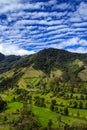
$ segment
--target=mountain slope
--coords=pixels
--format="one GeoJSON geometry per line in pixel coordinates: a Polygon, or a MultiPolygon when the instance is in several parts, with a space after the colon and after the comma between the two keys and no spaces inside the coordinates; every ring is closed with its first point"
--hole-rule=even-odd
{"type": "Polygon", "coordinates": [[[85,59],[85,58],[86,56],[87,57],[85,53],[85,55],[83,54],[71,53],[67,51],[61,50],[50,48],[49,49],[45,49],[36,54],[34,63],[34,67],[37,69],[40,69],[48,73],[49,72],[56,67],[56,68],[60,68],[63,69],[64,67],[64,69],[68,66],[66,65],[70,63],[68,62],[72,62],[77,59],[78,59],[84,62],[83,60],[84,58],[85,60],[86,62],[87,58],[85,59]]]}
{"type": "Polygon", "coordinates": [[[74,61],[74,60],[78,59],[83,62],[84,62],[85,66],[87,63],[87,54],[80,54],[68,52],[68,51],[56,49],[50,48],[49,49],[45,49],[35,54],[27,56],[19,57],[21,56],[5,56],[3,55],[4,58],[2,60],[2,56],[0,59],[0,73],[4,72],[2,71],[7,71],[13,68],[27,67],[32,66],[36,69],[37,69],[44,71],[46,73],[48,73],[55,68],[59,68],[63,69],[63,68],[65,69],[69,63],[74,61]]]}
{"type": "Polygon", "coordinates": [[[18,60],[22,57],[19,56],[10,55],[12,56],[5,56],[2,54],[0,54],[0,73],[3,73],[15,67],[15,63],[18,61],[20,61],[18,60]]]}
{"type": "Polygon", "coordinates": [[[32,86],[37,86],[35,85],[39,84],[40,80],[43,82],[49,78],[52,78],[52,75],[54,75],[57,77],[59,77],[63,79],[61,80],[67,81],[69,80],[78,81],[80,80],[87,81],[87,54],[81,54],[73,53],[66,51],[57,49],[49,48],[50,49],[45,49],[35,54],[27,56],[21,56],[23,57],[17,56],[5,56],[2,54],[0,54],[1,59],[0,60],[0,87],[5,88],[6,84],[8,84],[7,87],[12,87],[13,85],[16,86],[17,84],[21,86],[31,85],[32,86]],[[44,77],[46,78],[43,78],[44,77]]]}

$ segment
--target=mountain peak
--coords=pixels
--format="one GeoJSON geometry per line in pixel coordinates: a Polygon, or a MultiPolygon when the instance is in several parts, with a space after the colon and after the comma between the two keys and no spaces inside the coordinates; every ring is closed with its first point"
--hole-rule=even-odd
{"type": "Polygon", "coordinates": [[[4,54],[0,53],[0,61],[4,60],[5,56],[4,54]]]}

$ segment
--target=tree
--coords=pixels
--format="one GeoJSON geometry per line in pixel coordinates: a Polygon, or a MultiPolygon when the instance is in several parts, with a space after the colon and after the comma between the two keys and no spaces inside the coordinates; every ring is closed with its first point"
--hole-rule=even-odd
{"type": "Polygon", "coordinates": [[[45,107],[45,99],[44,98],[40,98],[40,105],[41,107],[45,107]]]}
{"type": "Polygon", "coordinates": [[[85,104],[85,108],[87,109],[87,101],[85,104]]]}
{"type": "Polygon", "coordinates": [[[54,111],[54,105],[52,103],[50,106],[50,110],[53,111],[54,111]]]}
{"type": "Polygon", "coordinates": [[[64,115],[68,116],[69,113],[68,108],[69,107],[64,107],[64,115]]]}
{"type": "Polygon", "coordinates": [[[48,124],[48,130],[51,130],[52,126],[53,123],[51,119],[49,119],[48,124]]]}
{"type": "Polygon", "coordinates": [[[77,111],[77,117],[81,116],[80,115],[79,111],[77,111]]]}
{"type": "Polygon", "coordinates": [[[58,113],[58,107],[56,105],[54,108],[54,111],[58,113]]]}
{"type": "Polygon", "coordinates": [[[79,103],[79,108],[82,109],[83,108],[83,104],[81,100],[79,103]]]}
{"type": "Polygon", "coordinates": [[[55,111],[54,110],[56,104],[56,100],[54,98],[52,101],[51,99],[51,103],[50,107],[51,111],[55,111]]]}
{"type": "Polygon", "coordinates": [[[56,100],[54,99],[52,99],[51,102],[53,105],[56,105],[56,100]]]}
{"type": "Polygon", "coordinates": [[[84,100],[84,95],[81,94],[80,97],[81,100],[84,100]]]}
{"type": "Polygon", "coordinates": [[[87,100],[87,95],[85,95],[85,100],[87,100]]]}
{"type": "Polygon", "coordinates": [[[70,97],[71,100],[73,96],[73,95],[71,92],[70,97]]]}
{"type": "Polygon", "coordinates": [[[59,129],[61,125],[61,116],[60,114],[57,118],[59,129]]]}
{"type": "Polygon", "coordinates": [[[6,109],[7,104],[6,101],[4,101],[0,96],[0,112],[6,109]]]}
{"type": "Polygon", "coordinates": [[[73,122],[71,127],[72,129],[70,130],[87,130],[87,123],[75,122],[73,122]]]}
{"type": "Polygon", "coordinates": [[[36,96],[34,100],[35,100],[35,105],[41,107],[45,107],[45,99],[43,98],[38,97],[40,96],[36,96]]]}
{"type": "Polygon", "coordinates": [[[73,103],[73,108],[77,108],[77,102],[75,100],[73,103]]]}

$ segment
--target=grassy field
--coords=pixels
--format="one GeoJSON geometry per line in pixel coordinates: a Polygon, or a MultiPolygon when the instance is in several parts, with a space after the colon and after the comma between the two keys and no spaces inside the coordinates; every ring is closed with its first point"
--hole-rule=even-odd
{"type": "MultiPolygon", "coordinates": [[[[0,120],[0,130],[6,129],[4,130],[9,130],[9,126],[8,123],[14,120],[17,120],[18,118],[17,110],[19,110],[20,111],[23,105],[23,103],[17,101],[13,101],[14,96],[16,98],[19,96],[15,94],[14,95],[15,88],[14,90],[10,90],[2,94],[1,95],[2,98],[8,102],[7,109],[1,113],[0,114],[2,118],[0,120]],[[7,117],[7,121],[5,123],[3,127],[3,117],[5,116],[7,117]],[[11,93],[9,96],[9,92],[11,93]]],[[[45,106],[47,107],[45,108],[44,108],[33,105],[32,109],[34,114],[38,120],[40,124],[42,127],[43,128],[47,127],[47,126],[49,119],[52,119],[53,123],[52,127],[55,128],[59,127],[58,126],[58,121],[57,119],[60,115],[60,114],[50,110],[49,107],[50,104],[49,104],[45,106]]],[[[67,116],[61,115],[62,122],[63,121],[69,124],[70,125],[72,125],[72,123],[77,122],[86,123],[87,121],[87,110],[83,109],[81,109],[69,108],[69,116],[67,116]],[[77,114],[78,110],[80,114],[80,118],[78,118],[76,114],[77,114]]],[[[32,92],[34,98],[35,97],[36,96],[45,97],[46,102],[49,101],[50,103],[51,99],[52,93],[50,93],[43,95],[40,93],[42,92],[37,89],[28,89],[27,87],[26,91],[27,89],[29,93],[32,92]]],[[[62,102],[67,103],[67,100],[66,100],[59,98],[53,97],[55,98],[52,98],[57,100],[57,103],[62,102]]],[[[58,110],[59,109],[64,107],[58,106],[58,110]]],[[[33,100],[35,99],[33,98],[33,100]]],[[[34,105],[34,101],[33,102],[34,105]]]]}
{"type": "MultiPolygon", "coordinates": [[[[77,92],[73,93],[73,98],[71,99],[66,99],[65,96],[68,95],[69,97],[71,93],[68,91],[67,90],[66,95],[62,95],[62,96],[55,95],[55,93],[49,89],[49,77],[45,77],[44,73],[41,71],[37,71],[32,68],[24,68],[23,71],[24,73],[22,77],[19,81],[18,86],[19,84],[19,88],[8,89],[0,94],[1,98],[7,102],[7,109],[0,113],[0,130],[10,130],[10,123],[15,120],[19,120],[18,119],[20,115],[20,111],[23,106],[23,104],[24,100],[22,98],[26,97],[30,95],[32,96],[32,102],[33,104],[32,109],[35,116],[38,120],[42,128],[43,128],[47,127],[48,123],[48,122],[51,118],[53,123],[52,127],[54,128],[57,128],[58,126],[58,122],[57,118],[61,115],[61,120],[71,126],[74,122],[85,123],[87,122],[87,109],[84,108],[85,104],[87,101],[86,99],[82,100],[81,98],[80,100],[81,95],[86,96],[86,94],[81,93],[77,92]],[[37,106],[34,104],[35,100],[35,96],[36,97],[44,98],[46,107],[41,107],[37,106]],[[69,106],[69,102],[72,101],[76,101],[78,104],[80,101],[83,103],[83,107],[82,109],[74,108],[70,108],[69,106]],[[56,106],[58,107],[58,111],[51,111],[50,108],[51,102],[52,100],[56,100],[56,106]],[[68,106],[69,115],[68,116],[64,116],[66,115],[60,113],[60,109],[65,109],[63,108],[67,106],[68,106]],[[22,91],[19,95],[15,93],[17,89],[22,89],[22,91]],[[46,90],[43,89],[43,84],[46,83],[46,90]],[[22,95],[23,93],[23,89],[25,92],[26,90],[28,94],[26,94],[22,95]],[[4,122],[4,118],[6,115],[7,120],[5,121],[4,122]],[[21,96],[21,99],[19,100],[17,98],[21,96]],[[79,111],[79,115],[77,115],[78,113],[79,111]],[[77,97],[78,99],[75,98],[77,97]]],[[[62,75],[62,71],[57,70],[53,70],[51,77],[54,73],[56,76],[60,75],[58,76],[62,75]]],[[[6,75],[10,76],[14,74],[11,72],[7,72],[7,73],[3,75],[5,77],[6,75]]],[[[83,86],[84,86],[86,89],[87,85],[85,82],[83,86]]],[[[29,99],[26,100],[29,102],[29,99]]]]}
{"type": "MultiPolygon", "coordinates": [[[[50,110],[51,109],[46,108],[42,108],[35,106],[33,106],[33,111],[35,115],[38,119],[39,120],[41,125],[44,127],[46,127],[48,123],[49,119],[52,119],[53,123],[53,126],[56,127],[58,126],[58,122],[57,119],[60,114],[57,113],[50,110]]],[[[71,125],[73,122],[82,122],[80,123],[85,122],[86,122],[86,120],[80,119],[76,118],[78,117],[67,116],[61,115],[61,119],[67,123],[71,125]]],[[[85,111],[86,113],[84,114],[87,114],[87,111],[85,111]]]]}

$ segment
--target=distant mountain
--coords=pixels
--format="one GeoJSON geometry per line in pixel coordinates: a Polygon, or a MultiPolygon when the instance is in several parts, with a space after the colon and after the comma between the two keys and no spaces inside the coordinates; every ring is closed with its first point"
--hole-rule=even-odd
{"type": "Polygon", "coordinates": [[[85,63],[83,64],[87,64],[87,54],[83,54],[73,53],[63,50],[56,49],[50,48],[48,49],[46,49],[42,50],[35,54],[27,56],[15,56],[13,55],[9,56],[5,56],[2,54],[0,54],[0,73],[4,72],[16,67],[16,68],[33,66],[36,69],[44,71],[46,73],[51,73],[49,72],[55,68],[59,68],[63,69],[66,68],[69,63],[72,62],[77,59],[81,60],[81,61],[85,63]]]}
{"type": "Polygon", "coordinates": [[[2,54],[0,54],[0,73],[6,72],[7,71],[15,67],[16,61],[17,63],[19,59],[20,60],[21,57],[19,56],[10,55],[12,56],[6,56],[2,54]]]}
{"type": "Polygon", "coordinates": [[[45,49],[37,53],[34,57],[34,68],[39,69],[43,71],[48,73],[49,72],[55,68],[59,68],[63,69],[68,66],[66,65],[69,64],[69,63],[74,61],[74,60],[78,59],[86,63],[87,59],[87,54],[83,54],[73,53],[63,50],[56,49],[50,48],[49,49],[45,49]]]}
{"type": "Polygon", "coordinates": [[[32,79],[33,79],[37,80],[34,83],[34,84],[39,82],[38,77],[43,77],[43,75],[44,75],[50,78],[52,74],[58,77],[60,77],[65,81],[73,79],[73,81],[75,80],[80,81],[78,80],[87,81],[87,54],[83,54],[73,53],[63,50],[56,49],[50,48],[49,49],[45,49],[40,51],[39,52],[32,55],[26,56],[15,56],[13,55],[9,56],[5,56],[2,54],[0,54],[0,80],[1,84],[0,86],[5,86],[8,82],[12,84],[7,86],[11,86],[13,84],[17,85],[18,84],[22,84],[20,85],[27,84],[31,84],[32,79]]]}
{"type": "Polygon", "coordinates": [[[0,61],[4,60],[5,56],[1,53],[0,54],[0,61]]]}

